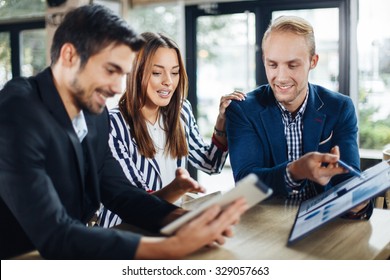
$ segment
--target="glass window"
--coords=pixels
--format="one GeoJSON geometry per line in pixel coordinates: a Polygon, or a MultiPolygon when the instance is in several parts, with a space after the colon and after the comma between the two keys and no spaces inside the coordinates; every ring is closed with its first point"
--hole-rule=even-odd
{"type": "Polygon", "coordinates": [[[21,75],[26,77],[31,76],[36,74],[42,70],[46,67],[46,33],[44,29],[39,29],[35,30],[25,30],[20,33],[21,53],[21,75]]]}
{"type": "Polygon", "coordinates": [[[256,84],[255,77],[255,16],[253,13],[245,12],[232,14],[202,16],[197,18],[197,87],[198,109],[198,125],[202,136],[211,138],[213,132],[213,128],[218,115],[219,103],[221,96],[232,92],[236,89],[246,92],[255,88],[256,84]]]}
{"type": "Polygon", "coordinates": [[[165,34],[175,40],[179,45],[180,41],[180,33],[181,27],[179,23],[181,19],[181,6],[177,4],[167,4],[165,5],[150,5],[135,7],[129,10],[127,20],[131,26],[133,26],[138,33],[149,31],[152,32],[160,32],[165,34]]]}
{"type": "Polygon", "coordinates": [[[0,19],[3,20],[10,19],[15,20],[16,18],[20,18],[44,16],[46,8],[46,0],[0,0],[0,19]]]}
{"type": "MultiPolygon", "coordinates": [[[[197,82],[197,100],[198,104],[197,109],[198,117],[197,121],[200,132],[206,142],[211,141],[214,125],[219,112],[219,103],[221,96],[232,92],[236,89],[248,92],[256,87],[256,61],[255,57],[256,53],[256,27],[255,14],[248,11],[240,13],[232,13],[216,15],[207,15],[201,16],[196,19],[196,23],[197,31],[196,36],[197,82]]],[[[220,174],[211,176],[203,172],[197,172],[199,183],[206,187],[210,187],[210,191],[222,190],[224,191],[234,186],[234,182],[228,158],[224,168],[220,174]]]]}
{"type": "MultiPolygon", "coordinates": [[[[139,33],[148,31],[153,32],[160,32],[172,38],[179,46],[183,56],[184,54],[184,43],[180,36],[182,24],[179,24],[181,18],[181,6],[176,4],[168,4],[166,5],[148,5],[135,7],[129,10],[127,18],[127,22],[139,33]]],[[[121,96],[117,95],[107,100],[107,107],[110,108],[116,107],[121,96]]],[[[125,86],[125,79],[123,82],[123,89],[125,86]]]]}
{"type": "Polygon", "coordinates": [[[8,80],[12,78],[11,62],[10,37],[8,32],[0,32],[0,90],[8,80]]]}
{"type": "Polygon", "coordinates": [[[359,111],[360,147],[364,149],[373,149],[382,150],[386,144],[390,144],[390,40],[390,30],[387,28],[390,23],[388,12],[390,9],[390,2],[387,0],[359,0],[359,16],[357,40],[358,40],[358,53],[359,59],[358,63],[359,75],[359,111]]]}
{"type": "Polygon", "coordinates": [[[314,29],[316,44],[316,50],[319,55],[319,61],[316,67],[313,71],[310,71],[309,82],[314,83],[335,91],[339,91],[338,77],[339,75],[339,8],[325,8],[323,9],[308,9],[298,10],[278,11],[272,12],[272,18],[274,19],[282,15],[293,15],[302,17],[309,21],[312,25],[314,29]]]}

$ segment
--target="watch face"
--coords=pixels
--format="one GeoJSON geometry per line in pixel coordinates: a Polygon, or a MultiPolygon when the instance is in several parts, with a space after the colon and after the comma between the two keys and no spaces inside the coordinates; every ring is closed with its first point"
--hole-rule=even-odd
{"type": "Polygon", "coordinates": [[[219,130],[215,128],[214,129],[214,134],[221,137],[225,137],[226,136],[226,132],[224,131],[219,130]]]}

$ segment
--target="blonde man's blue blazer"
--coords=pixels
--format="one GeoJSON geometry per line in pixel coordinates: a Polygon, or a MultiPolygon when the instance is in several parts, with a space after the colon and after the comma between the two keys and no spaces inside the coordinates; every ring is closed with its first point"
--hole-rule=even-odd
{"type": "MultiPolygon", "coordinates": [[[[268,185],[273,189],[275,195],[286,196],[288,192],[285,184],[284,175],[288,163],[287,150],[287,144],[280,110],[277,105],[273,92],[269,85],[263,85],[247,94],[246,100],[241,102],[232,101],[226,111],[228,141],[230,158],[235,180],[239,180],[250,173],[255,173],[268,185]]],[[[326,153],[330,151],[333,146],[338,145],[340,149],[340,158],[356,170],[360,169],[359,153],[357,139],[358,130],[356,113],[353,103],[349,97],[317,85],[309,84],[309,96],[303,118],[303,154],[314,151],[326,153]]],[[[320,192],[348,178],[350,173],[334,176],[327,186],[321,186],[315,185],[320,192]]]]}

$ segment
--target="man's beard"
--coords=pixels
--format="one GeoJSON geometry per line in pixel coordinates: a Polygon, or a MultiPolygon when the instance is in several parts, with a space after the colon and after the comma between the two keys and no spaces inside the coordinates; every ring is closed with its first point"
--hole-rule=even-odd
{"type": "Polygon", "coordinates": [[[94,108],[92,100],[93,96],[91,95],[88,100],[86,92],[79,84],[77,78],[73,81],[72,85],[72,89],[73,89],[72,93],[72,98],[75,105],[80,109],[84,111],[86,111],[92,114],[98,114],[102,113],[105,106],[99,106],[98,108],[94,108]]]}

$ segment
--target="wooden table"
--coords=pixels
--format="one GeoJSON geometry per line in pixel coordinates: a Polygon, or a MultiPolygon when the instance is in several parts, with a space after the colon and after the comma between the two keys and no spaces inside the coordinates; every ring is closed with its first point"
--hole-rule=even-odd
{"type": "MultiPolygon", "coordinates": [[[[337,219],[321,227],[307,236],[288,247],[286,246],[289,234],[293,224],[298,206],[287,206],[281,201],[274,200],[264,202],[252,208],[242,216],[240,223],[235,226],[235,236],[227,240],[226,244],[220,247],[203,249],[187,257],[186,259],[244,259],[248,260],[263,259],[277,260],[288,259],[327,259],[331,260],[338,259],[388,259],[390,255],[390,210],[380,209],[374,209],[373,215],[369,221],[354,221],[342,219],[337,219]]],[[[18,257],[15,259],[41,259],[40,255],[36,250],[18,257]]]]}
{"type": "Polygon", "coordinates": [[[271,259],[275,260],[288,259],[349,259],[353,260],[360,259],[388,259],[390,255],[390,210],[374,209],[373,215],[369,221],[355,221],[338,218],[319,228],[290,246],[286,245],[298,208],[297,206],[287,206],[281,201],[267,201],[255,206],[243,215],[239,224],[235,226],[235,236],[227,241],[223,246],[216,248],[205,248],[191,255],[186,259],[245,259],[249,260],[262,259],[271,259]]]}

